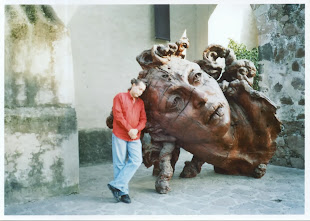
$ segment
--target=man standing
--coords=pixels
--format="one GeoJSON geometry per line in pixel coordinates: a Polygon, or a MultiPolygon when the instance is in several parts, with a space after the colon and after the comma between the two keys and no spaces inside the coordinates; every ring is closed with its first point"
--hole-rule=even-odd
{"type": "Polygon", "coordinates": [[[140,135],[145,126],[147,120],[143,100],[139,98],[146,88],[145,83],[137,79],[132,79],[131,82],[132,86],[127,93],[120,93],[115,96],[113,100],[113,122],[112,145],[113,166],[114,174],[114,180],[109,183],[108,187],[111,191],[114,197],[118,202],[121,201],[125,203],[131,203],[128,186],[129,182],[142,162],[142,145],[140,139],[140,135]],[[128,153],[128,161],[125,160],[128,153]]]}

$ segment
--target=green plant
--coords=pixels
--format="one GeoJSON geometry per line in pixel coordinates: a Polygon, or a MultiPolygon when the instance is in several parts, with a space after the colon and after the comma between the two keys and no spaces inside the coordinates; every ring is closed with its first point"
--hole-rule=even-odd
{"type": "Polygon", "coordinates": [[[259,90],[259,85],[258,83],[259,81],[258,57],[258,48],[254,48],[250,50],[247,50],[246,46],[244,44],[235,42],[234,40],[229,38],[229,42],[228,47],[229,48],[233,49],[235,53],[237,59],[247,59],[253,62],[257,70],[256,75],[254,78],[253,87],[255,90],[259,90]]]}

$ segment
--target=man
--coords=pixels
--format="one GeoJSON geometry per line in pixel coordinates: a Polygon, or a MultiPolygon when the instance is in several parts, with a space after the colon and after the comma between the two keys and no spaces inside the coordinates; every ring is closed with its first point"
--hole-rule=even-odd
{"type": "Polygon", "coordinates": [[[131,203],[131,200],[129,196],[129,190],[128,186],[129,182],[142,162],[142,145],[140,139],[140,135],[145,126],[147,120],[146,117],[143,100],[139,98],[146,89],[145,83],[137,79],[132,79],[131,82],[132,86],[127,93],[120,93],[115,96],[113,100],[113,123],[112,146],[114,180],[109,183],[108,187],[111,191],[114,197],[118,202],[121,201],[125,203],[131,203]],[[127,152],[128,154],[128,161],[126,162],[127,152]]]}

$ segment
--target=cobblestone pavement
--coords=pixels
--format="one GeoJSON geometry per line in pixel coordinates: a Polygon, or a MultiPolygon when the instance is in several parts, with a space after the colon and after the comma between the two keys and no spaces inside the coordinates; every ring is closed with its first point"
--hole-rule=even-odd
{"type": "MultiPolygon", "coordinates": [[[[180,159],[176,165],[176,171],[170,183],[172,190],[167,194],[159,194],[154,190],[155,177],[152,176],[152,168],[147,169],[144,165],[141,165],[130,184],[130,195],[132,199],[132,204],[126,204],[121,202],[116,203],[110,191],[107,187],[107,183],[112,179],[113,174],[112,164],[110,163],[80,168],[80,193],[73,195],[54,197],[39,201],[16,205],[10,205],[5,207],[5,215],[227,215],[300,215],[304,214],[304,204],[305,200],[304,185],[304,170],[270,165],[268,165],[266,175],[260,179],[255,179],[250,177],[225,175],[217,174],[213,171],[213,166],[208,164],[204,165],[200,174],[194,178],[179,178],[179,175],[184,165],[184,160],[191,160],[191,155],[182,150],[180,159]]],[[[66,216],[66,220],[71,218],[66,216]]]]}

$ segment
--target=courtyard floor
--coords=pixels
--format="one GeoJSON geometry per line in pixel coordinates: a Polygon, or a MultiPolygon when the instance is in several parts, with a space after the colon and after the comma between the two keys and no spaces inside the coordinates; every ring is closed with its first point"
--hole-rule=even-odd
{"type": "Polygon", "coordinates": [[[152,176],[152,168],[147,168],[142,164],[130,183],[130,195],[132,200],[132,204],[118,203],[114,200],[110,191],[107,187],[107,183],[112,179],[113,173],[112,163],[108,163],[80,168],[80,194],[54,197],[39,201],[5,206],[5,219],[57,219],[71,220],[84,219],[134,219],[178,219],[229,219],[238,216],[238,220],[243,219],[259,219],[267,216],[273,219],[278,219],[290,217],[294,220],[305,213],[304,170],[299,169],[268,165],[266,174],[260,180],[249,177],[216,174],[213,170],[213,166],[208,164],[204,165],[201,172],[196,178],[178,178],[185,161],[191,159],[191,155],[185,151],[181,151],[180,159],[176,165],[176,171],[170,183],[172,190],[167,194],[158,194],[154,188],[156,178],[152,176]]]}

